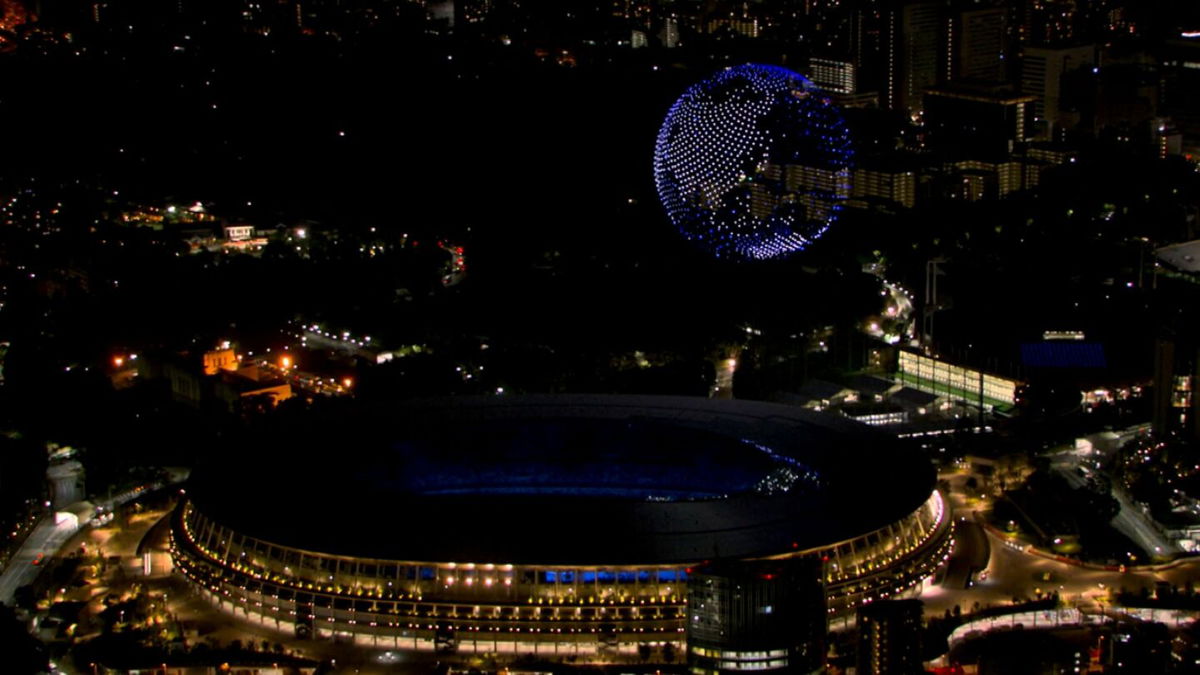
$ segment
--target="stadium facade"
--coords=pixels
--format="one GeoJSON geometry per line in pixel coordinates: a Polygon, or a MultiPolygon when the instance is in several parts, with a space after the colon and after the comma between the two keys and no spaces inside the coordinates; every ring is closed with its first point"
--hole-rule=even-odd
{"type": "Polygon", "coordinates": [[[950,520],[928,462],[855,423],[781,405],[668,397],[557,396],[442,400],[359,412],[265,434],[198,469],[172,518],[172,554],[177,569],[213,604],[252,622],[295,635],[337,639],[377,648],[552,655],[633,654],[647,647],[684,651],[689,578],[714,561],[818,561],[830,614],[844,613],[866,602],[899,594],[929,578],[950,552],[950,520]]]}

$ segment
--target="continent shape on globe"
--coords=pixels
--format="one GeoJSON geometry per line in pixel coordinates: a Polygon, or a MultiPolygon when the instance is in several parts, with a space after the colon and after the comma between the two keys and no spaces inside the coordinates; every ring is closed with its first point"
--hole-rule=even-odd
{"type": "Polygon", "coordinates": [[[839,110],[822,91],[802,75],[778,66],[748,64],[726,69],[687,89],[671,108],[659,132],[653,161],[657,191],[672,223],[685,238],[724,260],[760,260],[782,257],[805,249],[834,223],[850,195],[853,151],[849,130],[839,110]]]}

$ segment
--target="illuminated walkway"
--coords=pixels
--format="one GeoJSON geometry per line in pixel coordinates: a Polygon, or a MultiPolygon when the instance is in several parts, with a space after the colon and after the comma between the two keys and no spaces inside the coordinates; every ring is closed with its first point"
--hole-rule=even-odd
{"type": "Polygon", "coordinates": [[[1030,611],[985,618],[970,622],[956,628],[949,636],[949,644],[951,648],[966,639],[995,630],[1034,629],[1045,629],[1109,623],[1119,619],[1129,619],[1141,621],[1159,622],[1177,626],[1181,624],[1194,622],[1200,612],[1184,610],[1116,607],[1108,610],[1090,612],[1072,608],[1030,611]]]}

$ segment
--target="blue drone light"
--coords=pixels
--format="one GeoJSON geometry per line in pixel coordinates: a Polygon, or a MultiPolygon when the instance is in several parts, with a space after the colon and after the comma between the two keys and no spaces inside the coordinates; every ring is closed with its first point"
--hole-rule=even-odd
{"type": "Polygon", "coordinates": [[[764,260],[801,251],[822,235],[836,220],[850,194],[851,163],[854,155],[847,126],[836,106],[806,78],[783,67],[749,64],[727,69],[688,89],[670,109],[658,135],[654,161],[656,188],[671,221],[685,238],[702,246],[720,258],[735,260],[764,260]]]}

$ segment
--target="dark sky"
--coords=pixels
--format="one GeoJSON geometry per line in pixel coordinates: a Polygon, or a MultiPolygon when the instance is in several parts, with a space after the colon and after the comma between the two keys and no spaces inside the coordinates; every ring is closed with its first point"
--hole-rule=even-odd
{"type": "Polygon", "coordinates": [[[9,85],[0,102],[7,124],[9,169],[62,177],[102,174],[153,201],[165,194],[232,204],[251,200],[284,208],[293,216],[361,218],[374,222],[447,221],[452,225],[501,223],[506,227],[554,227],[604,216],[631,197],[643,199],[653,190],[651,167],[653,144],[663,113],[686,84],[684,77],[640,69],[629,72],[580,72],[553,68],[494,73],[479,79],[399,61],[338,61],[316,52],[283,59],[254,57],[226,60],[214,68],[184,56],[139,62],[60,60],[26,63],[10,59],[0,66],[9,85]]]}

